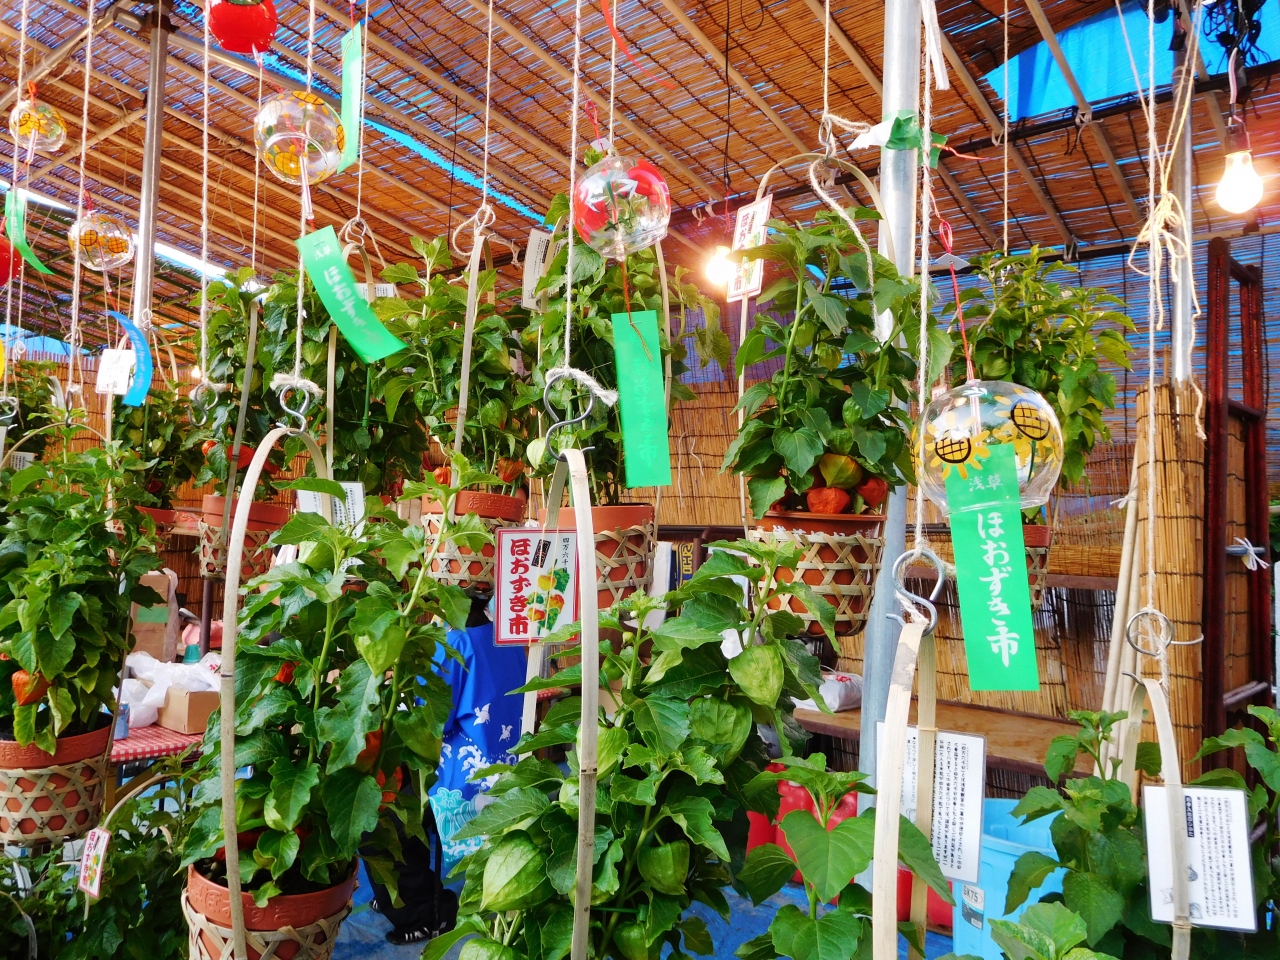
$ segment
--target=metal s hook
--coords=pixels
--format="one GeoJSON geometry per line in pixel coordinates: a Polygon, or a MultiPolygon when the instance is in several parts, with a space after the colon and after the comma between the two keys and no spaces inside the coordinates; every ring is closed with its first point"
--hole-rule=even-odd
{"type": "MultiPolygon", "coordinates": [[[[567,428],[586,421],[593,411],[595,403],[595,392],[588,390],[588,406],[580,416],[555,421],[545,432],[544,439],[547,452],[552,452],[552,440],[554,433],[558,430],[567,428]]],[[[547,379],[544,389],[543,401],[549,415],[555,416],[551,399],[551,392],[554,386],[561,380],[566,378],[567,374],[563,373],[556,373],[547,379]]],[[[556,452],[552,454],[559,460],[565,460],[563,452],[556,452]]],[[[584,447],[583,453],[593,449],[593,447],[584,447]]]]}
{"type": "Polygon", "coordinates": [[[0,427],[9,427],[15,422],[19,409],[19,400],[15,397],[5,396],[0,398],[0,427]]]}
{"type": "Polygon", "coordinates": [[[208,423],[212,408],[212,404],[217,392],[213,386],[206,382],[201,382],[194,385],[188,395],[189,409],[189,419],[195,426],[204,426],[208,423]]]}
{"type": "MultiPolygon", "coordinates": [[[[312,402],[312,396],[309,391],[299,386],[285,385],[278,392],[278,402],[286,415],[299,421],[296,430],[305,431],[307,427],[307,414],[312,402]],[[301,398],[296,407],[290,405],[287,399],[292,396],[297,396],[301,398]]],[[[283,417],[277,421],[280,426],[285,427],[289,426],[283,417]]]]}
{"type": "MultiPolygon", "coordinates": [[[[895,585],[895,594],[904,605],[923,608],[928,613],[929,621],[924,633],[933,634],[938,622],[938,615],[935,603],[945,584],[947,576],[945,564],[928,546],[921,545],[900,555],[893,564],[892,573],[895,585]],[[905,583],[906,571],[909,563],[921,557],[928,559],[939,573],[934,586],[928,597],[922,597],[907,589],[905,583]]],[[[904,618],[896,614],[888,614],[889,617],[905,625],[904,618]]]]}

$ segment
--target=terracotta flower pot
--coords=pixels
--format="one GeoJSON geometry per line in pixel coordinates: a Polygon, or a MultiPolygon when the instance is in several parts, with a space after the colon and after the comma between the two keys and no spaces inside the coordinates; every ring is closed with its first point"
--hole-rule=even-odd
{"type": "Polygon", "coordinates": [[[1046,592],[1050,550],[1053,539],[1053,526],[1049,524],[1024,524],[1022,529],[1027,560],[1029,591],[1032,609],[1037,611],[1044,602],[1046,592]]]}
{"type": "MultiPolygon", "coordinates": [[[[654,530],[655,509],[652,504],[635,503],[592,507],[592,524],[596,547],[598,602],[601,611],[639,589],[647,590],[652,580],[652,560],[655,547],[654,530]]],[[[575,508],[565,506],[560,509],[557,522],[560,529],[574,529],[576,522],[575,508]]],[[[545,522],[546,513],[545,509],[539,511],[539,520],[545,522]]]]}
{"type": "Polygon", "coordinates": [[[163,528],[172,526],[176,519],[177,511],[172,509],[157,508],[141,506],[137,508],[143,513],[151,517],[155,523],[158,532],[163,528]]]}
{"type": "MultiPolygon", "coordinates": [[[[356,883],[356,873],[344,882],[312,893],[275,896],[263,907],[258,907],[250,894],[241,892],[246,932],[269,933],[291,927],[299,931],[342,913],[350,902],[356,883]]],[[[230,896],[228,888],[205,877],[192,864],[188,872],[186,895],[188,910],[223,928],[231,927],[230,896]]],[[[205,953],[214,958],[222,956],[222,945],[217,943],[207,930],[198,934],[205,953]]],[[[272,956],[281,960],[291,960],[298,955],[300,947],[296,942],[282,942],[272,956]]],[[[248,952],[249,960],[258,960],[264,954],[250,946],[248,952]]],[[[329,942],[321,933],[310,940],[316,946],[329,942]]],[[[197,958],[194,941],[191,958],[197,958]]],[[[338,933],[336,924],[332,932],[335,939],[338,933]]]]}
{"type": "MultiPolygon", "coordinates": [[[[247,530],[264,530],[271,531],[281,528],[288,520],[292,511],[287,505],[279,504],[254,502],[250,508],[247,530]]],[[[202,503],[202,508],[205,523],[211,526],[221,527],[223,520],[226,501],[224,497],[215,495],[204,495],[202,503]]],[[[234,522],[235,504],[231,512],[231,522],[234,522]]]]}
{"type": "MultiPolygon", "coordinates": [[[[852,633],[865,621],[883,550],[883,514],[822,514],[794,511],[770,510],[750,533],[751,539],[759,541],[772,537],[794,541],[802,547],[803,555],[795,573],[781,569],[777,575],[780,582],[791,582],[796,574],[836,608],[835,633],[852,633]]],[[[823,634],[822,626],[800,601],[790,596],[771,602],[771,609],[786,609],[806,620],[809,634],[816,636],[823,634]]]]}
{"type": "MultiPolygon", "coordinates": [[[[493,590],[495,548],[491,545],[484,546],[478,555],[465,546],[450,544],[442,546],[432,564],[432,572],[437,578],[468,590],[487,593],[493,590]]],[[[526,513],[526,501],[522,498],[489,492],[464,490],[459,493],[455,505],[456,515],[474,514],[479,517],[491,531],[520,523],[526,513]]],[[[431,537],[439,532],[442,506],[436,499],[424,496],[421,501],[422,521],[431,537]]]]}
{"type": "MultiPolygon", "coordinates": [[[[291,511],[287,505],[253,502],[251,506],[247,525],[241,575],[241,581],[245,582],[269,570],[272,553],[265,545],[270,533],[281,528],[289,519],[291,511]]],[[[202,503],[202,516],[199,525],[201,575],[206,578],[217,579],[225,576],[226,553],[227,545],[222,530],[226,500],[224,496],[204,495],[202,503]]],[[[226,534],[230,536],[230,528],[234,523],[235,505],[233,505],[226,534]]]]}
{"type": "Polygon", "coordinates": [[[81,836],[97,824],[101,811],[103,792],[104,759],[111,732],[109,723],[99,730],[58,739],[55,753],[51,755],[34,745],[23,747],[15,741],[0,740],[0,843],[28,845],[81,836]]]}

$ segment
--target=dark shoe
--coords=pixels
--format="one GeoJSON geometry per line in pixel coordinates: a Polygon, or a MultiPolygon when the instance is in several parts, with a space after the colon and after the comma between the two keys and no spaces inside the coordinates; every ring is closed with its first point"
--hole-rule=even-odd
{"type": "Polygon", "coordinates": [[[414,944],[424,942],[432,938],[434,931],[426,925],[409,928],[395,928],[385,935],[385,939],[390,943],[397,946],[414,944]]]}

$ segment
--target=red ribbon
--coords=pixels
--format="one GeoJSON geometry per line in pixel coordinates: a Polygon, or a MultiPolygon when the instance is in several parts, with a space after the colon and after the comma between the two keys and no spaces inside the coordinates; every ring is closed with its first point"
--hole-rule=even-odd
{"type": "Polygon", "coordinates": [[[613,0],[602,0],[602,12],[609,31],[613,39],[629,61],[643,74],[653,80],[672,90],[676,89],[674,84],[666,80],[657,77],[638,62],[631,52],[625,39],[617,28],[613,18],[611,7],[613,0]]]}

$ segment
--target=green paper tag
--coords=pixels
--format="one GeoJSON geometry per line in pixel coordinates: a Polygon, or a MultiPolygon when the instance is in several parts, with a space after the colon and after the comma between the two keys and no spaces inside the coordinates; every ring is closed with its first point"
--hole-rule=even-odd
{"type": "Polygon", "coordinates": [[[26,237],[26,196],[17,189],[11,188],[6,195],[5,204],[5,214],[9,239],[17,249],[27,264],[42,274],[52,274],[52,270],[46,267],[38,258],[28,243],[26,237]]]}
{"type": "Polygon", "coordinates": [[[1013,446],[997,443],[986,458],[952,466],[946,482],[960,606],[971,691],[1035,691],[1039,688],[1038,672],[1021,517],[1018,481],[1013,446]]]}
{"type": "MultiPolygon", "coordinates": [[[[901,150],[920,149],[923,143],[923,131],[916,115],[910,111],[900,111],[893,121],[889,138],[885,145],[889,149],[901,150]]],[[[936,168],[941,154],[941,146],[946,143],[947,136],[932,131],[931,136],[932,144],[929,157],[930,168],[936,168]]]]}
{"type": "Polygon", "coordinates": [[[345,137],[343,150],[337,172],[344,170],[359,159],[360,129],[360,115],[364,92],[362,28],[361,23],[356,23],[344,36],[341,43],[342,62],[341,111],[341,121],[345,137]]]}
{"type": "Polygon", "coordinates": [[[352,271],[342,256],[342,249],[332,225],[304,236],[295,242],[303,256],[304,266],[322,301],[340,330],[362,361],[371,364],[403,349],[405,345],[385,328],[356,289],[352,271]]]}
{"type": "Polygon", "coordinates": [[[627,488],[671,485],[668,418],[666,408],[663,371],[656,311],[612,313],[617,378],[619,387],[620,416],[627,488]]]}

